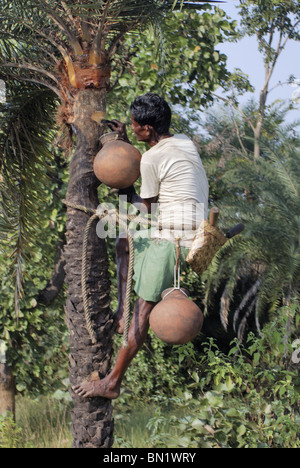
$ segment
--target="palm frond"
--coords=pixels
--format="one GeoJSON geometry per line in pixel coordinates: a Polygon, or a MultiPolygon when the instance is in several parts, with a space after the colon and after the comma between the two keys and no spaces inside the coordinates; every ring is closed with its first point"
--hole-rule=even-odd
{"type": "Polygon", "coordinates": [[[49,175],[51,161],[53,156],[50,150],[51,144],[53,121],[53,114],[56,106],[53,94],[44,88],[19,86],[14,83],[14,87],[8,86],[7,103],[0,106],[0,172],[1,176],[0,191],[0,229],[2,240],[2,250],[14,278],[15,286],[15,304],[17,313],[19,306],[19,300],[22,295],[22,287],[25,273],[24,268],[24,260],[30,256],[32,245],[39,242],[37,232],[45,200],[44,195],[50,182],[49,175]]]}
{"type": "Polygon", "coordinates": [[[48,38],[52,45],[63,44],[67,41],[73,47],[75,55],[83,53],[79,41],[82,37],[81,23],[84,23],[88,28],[93,40],[99,41],[99,36],[119,33],[124,33],[135,28],[139,29],[157,16],[177,8],[202,9],[206,4],[223,2],[213,1],[201,2],[197,1],[151,0],[147,2],[138,0],[114,0],[88,1],[84,2],[71,0],[60,1],[52,0],[28,0],[25,4],[20,0],[3,0],[1,9],[2,31],[9,30],[20,37],[24,37],[23,31],[33,38],[45,33],[45,29],[49,31],[48,38]]]}
{"type": "Polygon", "coordinates": [[[242,338],[251,315],[260,331],[260,320],[268,314],[274,312],[286,298],[293,297],[297,302],[300,297],[300,162],[299,140],[291,126],[289,131],[285,128],[276,128],[273,133],[273,139],[262,143],[262,157],[255,162],[250,154],[244,155],[233,147],[231,155],[225,163],[222,175],[223,195],[218,205],[222,214],[222,223],[230,225],[243,221],[246,230],[236,241],[231,251],[226,245],[215,259],[207,274],[207,299],[212,298],[217,288],[222,288],[220,307],[220,320],[227,328],[229,321],[229,309],[231,314],[233,330],[242,338]],[[243,276],[250,279],[247,290],[243,290],[241,299],[237,294],[240,281],[243,276]]]}
{"type": "MultiPolygon", "coordinates": [[[[250,308],[252,312],[253,302],[252,303],[253,299],[254,296],[254,300],[261,283],[261,281],[259,278],[255,283],[247,292],[244,296],[243,299],[236,310],[235,311],[233,319],[233,327],[234,331],[237,331],[237,325],[241,311],[245,308],[247,303],[251,300],[251,303],[250,308]]],[[[247,312],[246,316],[247,316],[251,313],[247,312]]]]}
{"type": "Polygon", "coordinates": [[[30,5],[24,6],[24,10],[20,10],[23,2],[8,2],[4,1],[1,5],[0,16],[0,75],[6,79],[29,82],[48,87],[59,96],[59,85],[56,77],[54,71],[58,64],[58,51],[61,46],[56,37],[56,31],[49,31],[50,23],[45,14],[37,10],[31,10],[30,5]]]}
{"type": "Polygon", "coordinates": [[[139,31],[149,24],[164,20],[166,13],[180,8],[195,9],[207,8],[208,3],[220,3],[215,1],[208,2],[163,0],[119,0],[85,1],[67,0],[63,1],[51,0],[2,0],[0,14],[0,74],[8,76],[12,79],[31,82],[47,87],[57,94],[63,101],[65,97],[65,90],[60,85],[61,75],[58,71],[61,58],[65,61],[72,86],[77,87],[73,62],[80,60],[80,67],[84,62],[94,66],[99,66],[109,63],[113,55],[128,33],[139,31]]]}

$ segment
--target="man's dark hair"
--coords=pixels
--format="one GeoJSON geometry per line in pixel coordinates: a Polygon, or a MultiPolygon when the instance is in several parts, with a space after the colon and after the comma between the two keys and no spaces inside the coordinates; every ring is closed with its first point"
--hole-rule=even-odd
{"type": "Polygon", "coordinates": [[[159,135],[163,135],[168,133],[171,122],[171,110],[168,104],[163,98],[156,94],[151,93],[147,93],[147,94],[137,97],[133,102],[130,107],[130,111],[133,116],[134,120],[142,126],[147,125],[151,125],[156,131],[159,135]]]}

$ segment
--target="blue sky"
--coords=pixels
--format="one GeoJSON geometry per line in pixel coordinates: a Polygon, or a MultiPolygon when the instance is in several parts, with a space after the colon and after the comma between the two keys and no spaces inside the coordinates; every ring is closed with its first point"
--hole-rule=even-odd
{"type": "MultiPolygon", "coordinates": [[[[264,69],[262,59],[258,51],[257,44],[255,38],[246,38],[236,43],[226,43],[218,46],[219,50],[227,55],[228,59],[228,67],[231,72],[235,68],[239,68],[248,75],[251,83],[255,88],[255,98],[258,99],[259,91],[262,86],[264,79],[264,69]]],[[[272,79],[270,88],[274,87],[280,82],[284,83],[288,79],[290,75],[294,75],[296,78],[300,78],[300,42],[291,41],[287,43],[286,49],[282,52],[275,69],[274,75],[272,79]]],[[[273,90],[270,94],[268,104],[278,99],[291,99],[294,88],[290,85],[282,85],[273,90]]],[[[240,19],[235,6],[239,4],[239,0],[228,0],[219,6],[233,19],[240,19]]],[[[295,119],[300,117],[299,110],[291,112],[290,118],[295,119]]],[[[253,94],[246,93],[242,99],[242,103],[248,100],[253,94]]]]}

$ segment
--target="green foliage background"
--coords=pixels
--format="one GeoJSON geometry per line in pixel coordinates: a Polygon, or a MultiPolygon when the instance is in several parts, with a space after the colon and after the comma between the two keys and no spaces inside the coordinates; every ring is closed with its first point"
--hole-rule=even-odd
{"type": "MultiPolygon", "coordinates": [[[[215,258],[210,268],[200,280],[193,272],[182,272],[182,280],[191,292],[191,297],[206,310],[209,327],[190,345],[173,348],[163,344],[151,333],[126,375],[121,396],[114,408],[122,415],[132,410],[132,402],[155,403],[157,413],[148,423],[153,447],[299,447],[299,369],[291,359],[293,342],[299,337],[299,278],[300,268],[299,239],[300,225],[299,136],[294,127],[283,126],[284,113],[273,105],[266,108],[262,138],[262,153],[259,162],[253,159],[253,137],[249,123],[258,119],[258,105],[252,102],[243,111],[245,119],[227,114],[224,119],[215,113],[204,122],[206,135],[198,133],[203,124],[198,112],[213,103],[212,94],[220,84],[228,90],[234,82],[239,92],[250,87],[241,75],[229,75],[226,69],[226,57],[218,52],[217,44],[234,34],[235,26],[219,8],[209,9],[201,15],[183,12],[171,14],[162,25],[127,39],[115,56],[111,90],[108,96],[108,118],[116,118],[129,123],[128,106],[136,95],[149,91],[159,92],[169,100],[174,110],[173,130],[197,136],[197,143],[210,179],[211,202],[221,208],[220,227],[225,230],[241,220],[246,224],[245,234],[227,244],[215,258]],[[226,345],[220,349],[220,338],[226,336],[226,345]],[[243,340],[230,342],[236,334],[243,340]],[[157,56],[152,52],[159,42],[157,56]]],[[[13,80],[7,80],[8,101],[0,107],[0,142],[1,146],[0,285],[1,291],[0,336],[7,349],[7,364],[13,367],[18,393],[32,396],[49,394],[65,398],[68,352],[67,330],[64,321],[64,290],[50,307],[37,300],[52,273],[57,242],[64,238],[65,212],[62,202],[68,182],[67,162],[56,142],[55,112],[58,104],[52,93],[36,85],[21,86],[13,80]]],[[[20,446],[26,443],[12,420],[0,420],[0,446],[20,446]]],[[[112,310],[116,309],[117,288],[114,240],[109,240],[112,310]]],[[[244,7],[255,6],[257,24],[264,25],[265,4],[246,1],[244,7]]],[[[116,202],[107,187],[100,187],[99,200],[116,202]]],[[[1,42],[0,55],[9,53],[12,59],[13,41],[6,50],[1,42]]],[[[279,4],[277,0],[267,2],[268,9],[279,4]]],[[[115,337],[115,351],[120,346],[120,338],[115,337]]],[[[27,46],[18,43],[17,51],[27,46]]],[[[288,2],[294,8],[295,2],[288,2]]]]}
{"type": "MultiPolygon", "coordinates": [[[[67,340],[63,306],[64,296],[63,291],[52,306],[47,307],[38,301],[39,292],[45,287],[51,275],[58,241],[64,238],[65,208],[62,203],[68,182],[68,161],[64,159],[62,150],[57,144],[64,129],[55,126],[55,114],[58,106],[57,97],[47,89],[31,84],[20,84],[7,78],[7,102],[2,104],[0,110],[1,127],[0,142],[2,146],[0,191],[1,195],[1,215],[0,219],[1,245],[1,308],[0,335],[7,347],[7,364],[13,367],[18,391],[27,392],[45,391],[57,386],[66,374],[67,358],[67,340]]],[[[108,117],[129,121],[128,108],[135,96],[147,91],[159,92],[174,104],[178,102],[202,106],[211,102],[211,91],[226,79],[225,57],[218,54],[215,46],[234,31],[234,26],[221,10],[208,8],[202,16],[193,12],[170,13],[163,24],[154,24],[152,29],[140,33],[138,43],[135,36],[129,37],[116,54],[113,65],[112,88],[108,94],[108,117]],[[161,44],[158,54],[153,56],[153,50],[157,50],[157,41],[161,44]],[[182,63],[186,71],[182,77],[182,63]]],[[[15,51],[15,42],[7,38],[0,43],[0,53],[2,57],[9,56],[10,60],[23,49],[28,59],[30,52],[25,42],[19,43],[15,51]]],[[[100,187],[99,199],[106,202],[108,193],[107,187],[100,187]]],[[[111,265],[111,281],[114,289],[116,285],[116,267],[111,265]]],[[[175,119],[176,127],[186,130],[189,126],[181,119],[175,119]]],[[[110,247],[110,259],[115,262],[113,242],[110,247]]],[[[112,288],[112,298],[117,293],[112,288]]]]}

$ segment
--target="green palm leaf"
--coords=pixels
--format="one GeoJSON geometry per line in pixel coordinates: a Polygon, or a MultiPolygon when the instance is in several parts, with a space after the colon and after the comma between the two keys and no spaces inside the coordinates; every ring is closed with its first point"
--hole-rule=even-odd
{"type": "MultiPolygon", "coordinates": [[[[231,307],[235,306],[234,328],[241,338],[245,330],[245,320],[255,313],[257,326],[259,327],[259,319],[276,310],[281,303],[288,303],[292,300],[299,301],[300,295],[300,161],[299,141],[293,133],[284,128],[276,130],[276,138],[262,145],[262,156],[259,161],[254,161],[250,153],[245,157],[236,149],[232,147],[232,154],[227,163],[227,168],[222,178],[224,195],[219,205],[226,225],[233,225],[237,222],[244,222],[245,230],[241,236],[225,246],[216,257],[207,274],[206,282],[207,286],[206,298],[207,306],[212,301],[217,288],[223,288],[223,301],[229,299],[231,307]],[[244,291],[237,304],[237,292],[242,283],[248,283],[248,288],[244,291]],[[245,192],[251,195],[245,197],[245,192]]],[[[227,328],[229,306],[227,302],[220,307],[221,321],[227,328]]]]}
{"type": "Polygon", "coordinates": [[[8,90],[8,103],[0,106],[0,169],[1,173],[0,192],[0,230],[2,239],[1,246],[1,254],[5,254],[5,258],[10,258],[10,267],[15,283],[15,305],[18,312],[24,277],[24,258],[29,257],[34,244],[39,244],[37,229],[46,201],[46,192],[50,185],[51,164],[53,156],[50,150],[51,141],[53,134],[49,130],[53,125],[53,113],[55,109],[55,101],[52,93],[46,89],[33,86],[28,87],[16,85],[8,90]],[[38,129],[35,121],[39,122],[38,129]]]}
{"type": "Polygon", "coordinates": [[[71,55],[81,57],[88,51],[92,56],[96,54],[98,62],[101,61],[101,53],[106,52],[110,57],[129,31],[139,30],[150,23],[155,24],[158,19],[162,20],[165,13],[176,7],[194,8],[201,9],[205,3],[220,3],[216,1],[208,2],[161,0],[142,1],[136,0],[125,0],[81,1],[29,0],[25,2],[21,0],[3,0],[1,4],[0,19],[1,24],[0,33],[0,73],[7,74],[9,69],[10,76],[22,80],[26,79],[37,82],[51,88],[56,94],[60,95],[59,84],[54,71],[58,65],[61,55],[65,59],[71,55]],[[22,60],[19,59],[22,52],[22,60]]]}

